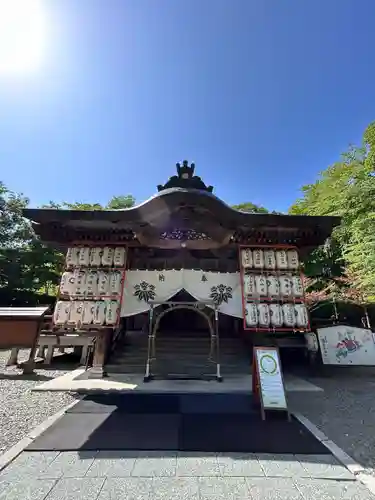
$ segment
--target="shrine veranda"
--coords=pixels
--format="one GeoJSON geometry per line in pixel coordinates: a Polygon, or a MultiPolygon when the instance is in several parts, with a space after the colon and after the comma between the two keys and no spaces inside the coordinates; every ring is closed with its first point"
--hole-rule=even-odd
{"type": "Polygon", "coordinates": [[[123,210],[86,211],[47,209],[25,209],[24,216],[31,220],[35,231],[43,241],[65,249],[66,259],[50,331],[63,333],[73,331],[85,335],[89,333],[98,337],[96,357],[97,363],[105,365],[118,337],[130,331],[149,336],[154,342],[157,331],[166,326],[177,337],[180,331],[207,330],[216,344],[221,335],[235,335],[253,344],[278,345],[282,347],[305,345],[304,334],[310,330],[300,263],[306,254],[325,241],[340,220],[336,217],[296,216],[239,212],[214,195],[212,186],[207,186],[194,172],[195,166],[186,162],[177,165],[177,173],[164,185],[158,186],[158,193],[142,204],[123,210]],[[169,324],[164,320],[173,311],[169,324]],[[196,321],[190,313],[198,312],[196,321]]]}

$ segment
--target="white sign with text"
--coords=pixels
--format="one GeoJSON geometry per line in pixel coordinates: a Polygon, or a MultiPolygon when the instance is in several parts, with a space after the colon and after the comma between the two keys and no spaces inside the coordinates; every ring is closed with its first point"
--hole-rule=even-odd
{"type": "Polygon", "coordinates": [[[284,385],[282,376],[281,365],[278,350],[274,348],[261,347],[256,349],[256,359],[258,367],[259,379],[259,385],[264,409],[282,409],[287,410],[287,405],[284,385]]]}

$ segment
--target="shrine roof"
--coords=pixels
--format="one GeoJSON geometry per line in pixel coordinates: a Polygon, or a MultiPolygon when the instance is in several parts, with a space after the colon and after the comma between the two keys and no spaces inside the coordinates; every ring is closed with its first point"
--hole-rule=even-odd
{"type": "Polygon", "coordinates": [[[65,229],[75,232],[98,232],[129,231],[135,235],[146,234],[149,242],[157,238],[160,233],[174,229],[193,230],[211,235],[216,240],[222,242],[230,237],[236,239],[235,233],[242,232],[270,230],[276,239],[279,232],[292,236],[298,232],[309,232],[314,235],[316,246],[324,242],[331,233],[334,227],[340,224],[340,217],[272,214],[242,212],[231,207],[222,200],[213,194],[213,187],[205,184],[200,177],[194,175],[195,165],[186,161],[177,164],[177,175],[171,177],[166,184],[157,186],[158,192],[146,201],[130,208],[117,210],[98,210],[88,211],[47,208],[25,209],[22,214],[34,223],[34,228],[38,234],[45,235],[50,227],[65,229]]]}
{"type": "Polygon", "coordinates": [[[125,229],[124,222],[129,230],[135,225],[154,224],[163,220],[167,222],[166,217],[173,217],[173,214],[181,209],[189,209],[192,217],[196,210],[197,215],[207,211],[216,216],[221,225],[233,229],[244,227],[250,228],[263,227],[298,228],[312,227],[330,231],[340,223],[341,218],[332,216],[315,216],[257,213],[252,213],[236,210],[211,193],[195,189],[171,188],[162,191],[142,203],[131,208],[116,210],[96,210],[90,211],[43,208],[32,208],[24,209],[23,213],[25,217],[38,224],[51,223],[60,223],[71,226],[110,228],[120,225],[125,229]]]}

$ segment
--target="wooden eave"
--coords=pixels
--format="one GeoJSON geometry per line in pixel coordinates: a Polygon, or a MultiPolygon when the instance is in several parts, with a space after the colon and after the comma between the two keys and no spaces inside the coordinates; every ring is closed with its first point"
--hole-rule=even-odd
{"type": "Polygon", "coordinates": [[[244,213],[234,209],[211,193],[194,189],[173,188],[164,190],[143,203],[131,208],[122,210],[89,211],[48,209],[27,209],[23,211],[24,216],[32,221],[34,229],[44,241],[69,242],[79,239],[86,240],[93,239],[97,241],[110,239],[137,244],[138,237],[143,245],[145,240],[154,241],[158,234],[170,227],[193,229],[208,234],[213,233],[216,239],[227,236],[227,241],[236,244],[263,240],[263,244],[288,241],[298,241],[298,246],[320,246],[342,220],[338,217],[244,213]]]}

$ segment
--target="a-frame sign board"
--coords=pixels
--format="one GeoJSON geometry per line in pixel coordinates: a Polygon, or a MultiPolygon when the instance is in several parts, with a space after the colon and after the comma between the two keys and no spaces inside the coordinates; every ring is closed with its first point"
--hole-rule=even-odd
{"type": "Polygon", "coordinates": [[[287,413],[288,420],[290,420],[290,415],[287,404],[285,388],[281,364],[278,347],[263,347],[259,346],[253,348],[252,383],[253,397],[255,401],[260,407],[262,419],[265,420],[267,410],[278,411],[283,411],[287,413]]]}

